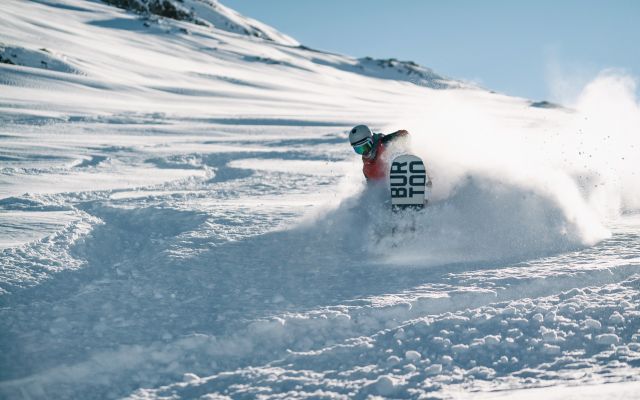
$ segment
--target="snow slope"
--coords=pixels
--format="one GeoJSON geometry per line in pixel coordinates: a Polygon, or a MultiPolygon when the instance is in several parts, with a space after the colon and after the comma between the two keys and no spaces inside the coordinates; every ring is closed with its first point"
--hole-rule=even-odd
{"type": "Polygon", "coordinates": [[[0,398],[374,398],[459,398],[595,396],[633,398],[640,394],[640,190],[636,182],[640,169],[640,111],[632,77],[607,72],[588,85],[571,108],[545,107],[454,81],[406,61],[360,59],[310,50],[274,30],[215,3],[192,0],[181,4],[206,24],[141,15],[97,1],[8,0],[0,13],[0,337],[0,398]],[[346,143],[346,131],[355,123],[368,123],[379,131],[409,128],[412,142],[401,144],[392,152],[413,151],[425,159],[434,181],[433,202],[423,214],[392,216],[384,205],[385,187],[365,187],[357,158],[346,143]],[[263,35],[223,26],[222,19],[259,28],[263,35]]]}

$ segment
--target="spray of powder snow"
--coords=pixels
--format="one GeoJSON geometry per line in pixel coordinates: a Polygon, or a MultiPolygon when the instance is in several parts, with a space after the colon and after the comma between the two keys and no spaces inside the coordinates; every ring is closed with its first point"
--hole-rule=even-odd
{"type": "Polygon", "coordinates": [[[355,248],[395,264],[427,265],[475,261],[517,260],[569,250],[594,244],[608,236],[607,222],[621,213],[640,209],[640,187],[637,183],[640,172],[640,107],[635,96],[635,80],[627,76],[605,72],[585,87],[575,102],[566,108],[542,109],[530,107],[527,102],[484,92],[435,91],[428,102],[419,105],[397,121],[381,129],[388,132],[402,127],[411,131],[410,150],[424,159],[434,182],[431,205],[421,214],[393,215],[388,211],[386,187],[366,188],[323,217],[323,222],[330,225],[333,237],[341,237],[355,248]]]}

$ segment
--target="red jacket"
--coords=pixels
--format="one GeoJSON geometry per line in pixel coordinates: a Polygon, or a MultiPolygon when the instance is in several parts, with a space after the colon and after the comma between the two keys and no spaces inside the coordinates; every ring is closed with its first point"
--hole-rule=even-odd
{"type": "Polygon", "coordinates": [[[407,130],[401,130],[387,135],[381,134],[373,134],[373,151],[368,155],[362,155],[363,167],[363,172],[367,180],[371,180],[376,181],[386,179],[389,172],[389,166],[383,155],[390,142],[396,138],[408,135],[407,130]]]}

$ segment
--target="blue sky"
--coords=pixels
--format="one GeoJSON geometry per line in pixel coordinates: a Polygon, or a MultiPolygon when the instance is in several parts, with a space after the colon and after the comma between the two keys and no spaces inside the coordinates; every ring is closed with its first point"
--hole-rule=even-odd
{"type": "Polygon", "coordinates": [[[604,68],[618,68],[640,78],[640,0],[623,0],[599,1],[587,0],[529,1],[487,0],[483,1],[459,0],[447,1],[439,0],[220,0],[225,4],[244,14],[273,26],[310,47],[359,57],[394,58],[415,61],[447,76],[474,81],[489,89],[537,100],[548,99],[561,101],[563,96],[570,96],[604,68]]]}

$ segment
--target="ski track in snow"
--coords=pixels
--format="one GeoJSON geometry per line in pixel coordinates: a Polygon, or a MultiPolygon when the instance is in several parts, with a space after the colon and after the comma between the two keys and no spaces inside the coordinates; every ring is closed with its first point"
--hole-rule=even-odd
{"type": "MultiPolygon", "coordinates": [[[[66,0],[59,3],[10,1],[0,21],[0,42],[20,55],[23,65],[0,65],[0,174],[0,398],[248,398],[494,398],[640,397],[640,215],[632,207],[616,218],[604,219],[607,231],[569,212],[557,196],[573,194],[472,170],[459,174],[465,179],[435,174],[437,193],[424,214],[392,216],[384,205],[385,192],[362,184],[359,162],[345,143],[345,132],[357,118],[386,126],[402,116],[456,104],[471,120],[477,112],[490,115],[506,130],[516,129],[537,136],[563,129],[574,113],[561,109],[530,109],[525,101],[451,83],[456,89],[437,91],[396,81],[392,71],[377,71],[372,61],[363,77],[355,73],[357,60],[163,19],[146,27],[137,16],[96,2],[66,0]],[[37,58],[44,55],[63,67],[42,68],[37,58]],[[387,236],[395,225],[401,233],[387,236]]],[[[434,152],[434,171],[442,173],[441,158],[434,152]]]]}

